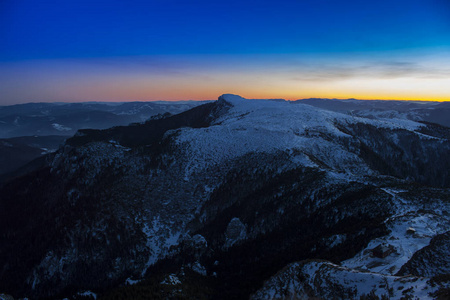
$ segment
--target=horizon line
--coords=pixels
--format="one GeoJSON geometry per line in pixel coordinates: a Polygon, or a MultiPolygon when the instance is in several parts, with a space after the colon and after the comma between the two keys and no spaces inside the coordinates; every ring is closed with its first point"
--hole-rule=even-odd
{"type": "MultiPolygon", "coordinates": [[[[51,104],[84,104],[88,103],[95,104],[109,103],[114,104],[129,103],[138,102],[142,103],[143,102],[192,102],[217,101],[217,97],[216,99],[191,99],[155,100],[123,100],[119,101],[109,100],[83,100],[79,101],[75,100],[63,101],[33,101],[17,103],[7,104],[0,104],[0,107],[5,106],[9,106],[29,104],[42,104],[46,103],[51,104]]],[[[272,97],[268,98],[243,97],[241,98],[252,100],[252,99],[263,100],[281,100],[291,102],[306,100],[324,100],[347,101],[391,101],[414,102],[450,102],[450,99],[446,100],[437,99],[397,99],[393,98],[385,99],[363,98],[356,98],[352,97],[348,98],[337,98],[317,97],[297,98],[295,99],[277,98],[272,97]]]]}

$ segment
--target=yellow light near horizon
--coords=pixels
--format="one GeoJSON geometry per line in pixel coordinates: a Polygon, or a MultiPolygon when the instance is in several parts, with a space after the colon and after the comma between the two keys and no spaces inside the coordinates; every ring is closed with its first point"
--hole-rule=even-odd
{"type": "Polygon", "coordinates": [[[353,79],[339,82],[329,87],[338,98],[342,96],[366,100],[367,99],[398,100],[417,100],[440,101],[450,101],[450,79],[404,78],[396,78],[394,79],[353,79]]]}
{"type": "Polygon", "coordinates": [[[10,65],[6,68],[0,68],[0,88],[2,92],[2,99],[7,99],[10,103],[46,101],[64,101],[68,102],[91,101],[137,101],[160,100],[212,100],[224,93],[235,93],[247,98],[280,98],[291,100],[306,98],[352,98],[361,99],[450,101],[450,59],[441,58],[427,61],[412,57],[413,72],[409,73],[393,64],[377,64],[372,61],[337,61],[307,60],[306,65],[297,63],[292,57],[285,60],[250,58],[244,60],[240,58],[225,60],[213,57],[206,61],[189,58],[161,59],[163,67],[141,64],[132,61],[107,63],[92,61],[42,61],[31,64],[10,65]]]}
{"type": "Polygon", "coordinates": [[[106,80],[99,80],[86,85],[80,84],[75,84],[70,87],[66,87],[57,93],[61,97],[70,93],[85,101],[91,100],[126,101],[132,100],[136,101],[157,100],[200,100],[215,99],[223,93],[235,93],[247,98],[281,98],[289,100],[295,100],[305,98],[338,98],[342,99],[353,98],[365,100],[375,99],[386,100],[414,100],[449,101],[450,90],[445,87],[450,86],[450,79],[444,80],[418,79],[412,78],[388,79],[351,79],[339,81],[323,82],[292,82],[267,78],[258,78],[257,80],[247,77],[220,78],[225,76],[220,76],[215,79],[197,79],[196,77],[184,78],[142,78],[106,80]]]}

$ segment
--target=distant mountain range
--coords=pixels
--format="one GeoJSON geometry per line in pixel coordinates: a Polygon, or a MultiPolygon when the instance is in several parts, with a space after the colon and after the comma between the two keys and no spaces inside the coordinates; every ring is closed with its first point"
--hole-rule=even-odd
{"type": "MultiPolygon", "coordinates": [[[[114,126],[125,125],[132,123],[143,122],[155,115],[167,113],[176,114],[207,102],[204,101],[179,101],[173,102],[158,101],[154,102],[137,102],[115,103],[100,102],[72,103],[32,103],[8,106],[0,106],[0,138],[6,138],[22,136],[35,136],[56,135],[73,136],[78,129],[106,129],[114,126]]],[[[372,118],[403,118],[418,121],[432,122],[450,127],[450,102],[400,101],[370,100],[359,100],[351,99],[345,100],[312,98],[294,101],[297,103],[302,103],[328,110],[372,118]]],[[[270,101],[285,101],[279,98],[270,101]]]]}
{"type": "Polygon", "coordinates": [[[309,99],[297,100],[296,103],[301,103],[311,105],[323,109],[369,118],[379,119],[383,118],[388,119],[399,118],[408,119],[416,121],[421,121],[430,122],[450,127],[450,102],[416,101],[397,101],[375,100],[364,100],[348,99],[346,100],[332,99],[311,98],[309,99]]]}
{"type": "Polygon", "coordinates": [[[115,103],[100,102],[90,103],[34,103],[6,106],[0,106],[0,138],[6,138],[22,136],[33,136],[60,135],[71,136],[75,134],[78,129],[90,128],[95,129],[103,129],[120,125],[126,125],[136,122],[143,122],[155,115],[167,113],[176,114],[206,102],[192,101],[181,101],[173,102],[159,101],[157,102],[137,102],[115,103]]]}
{"type": "Polygon", "coordinates": [[[2,176],[16,170],[31,161],[49,152],[56,151],[66,138],[73,136],[78,130],[83,128],[102,129],[133,123],[143,122],[152,117],[162,116],[164,114],[176,114],[202,104],[206,102],[184,101],[171,102],[159,101],[155,102],[104,103],[32,103],[8,106],[0,106],[0,183],[2,180],[2,176]]]}
{"type": "Polygon", "coordinates": [[[351,101],[359,110],[346,108],[341,112],[315,107],[326,100],[294,102],[244,99],[236,95],[225,94],[213,101],[173,115],[160,115],[140,123],[104,129],[80,129],[53,153],[46,154],[6,181],[0,188],[0,292],[20,297],[40,298],[159,299],[400,299],[446,299],[450,290],[450,252],[448,246],[450,227],[450,128],[424,120],[425,112],[420,122],[411,117],[407,102],[398,104],[374,102],[370,108],[361,109],[363,102],[351,101]]]}

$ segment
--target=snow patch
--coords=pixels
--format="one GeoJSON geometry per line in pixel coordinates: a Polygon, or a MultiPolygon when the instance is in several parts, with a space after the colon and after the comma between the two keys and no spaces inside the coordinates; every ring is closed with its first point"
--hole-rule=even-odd
{"type": "Polygon", "coordinates": [[[201,275],[206,276],[207,274],[207,272],[204,266],[201,265],[199,261],[197,261],[192,265],[190,266],[193,271],[201,275]]]}
{"type": "Polygon", "coordinates": [[[141,276],[144,276],[147,269],[152,265],[159,259],[163,258],[167,253],[171,246],[174,246],[178,244],[182,235],[181,231],[172,232],[170,226],[162,223],[160,217],[158,216],[152,220],[150,227],[147,222],[143,224],[142,231],[146,235],[147,241],[147,247],[150,247],[151,253],[145,266],[141,273],[141,276]]]}
{"type": "Polygon", "coordinates": [[[125,282],[126,285],[134,285],[142,281],[143,280],[134,280],[130,278],[132,277],[128,278],[127,278],[125,282]]]}
{"type": "Polygon", "coordinates": [[[90,297],[94,299],[95,300],[97,299],[97,295],[94,293],[90,291],[84,291],[82,292],[78,292],[77,295],[86,297],[90,297]]]}
{"type": "Polygon", "coordinates": [[[59,131],[69,131],[73,129],[69,127],[67,127],[65,126],[57,123],[53,123],[52,126],[55,129],[59,131]]]}
{"type": "Polygon", "coordinates": [[[167,285],[176,285],[181,284],[181,282],[178,277],[174,274],[171,274],[167,276],[160,284],[167,285]]]}

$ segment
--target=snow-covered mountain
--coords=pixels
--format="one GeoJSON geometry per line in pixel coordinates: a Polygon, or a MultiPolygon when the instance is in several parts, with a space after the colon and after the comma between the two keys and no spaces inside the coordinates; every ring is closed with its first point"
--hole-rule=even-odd
{"type": "Polygon", "coordinates": [[[386,294],[396,299],[414,294],[425,300],[448,290],[449,253],[445,243],[450,227],[449,207],[450,167],[450,128],[401,118],[369,118],[335,112],[296,102],[243,99],[239,96],[227,94],[214,101],[176,115],[151,119],[144,123],[101,130],[81,130],[56,152],[49,155],[29,173],[8,182],[0,192],[0,291],[19,296],[40,297],[62,297],[92,291],[106,298],[173,297],[224,299],[239,298],[270,299],[319,297],[344,299],[386,294]],[[434,255],[442,257],[437,264],[427,264],[434,255]]]}
{"type": "Polygon", "coordinates": [[[401,118],[424,122],[430,122],[450,127],[450,118],[448,117],[450,113],[450,102],[424,101],[407,101],[363,100],[349,99],[345,100],[335,99],[330,99],[312,98],[308,99],[297,100],[296,103],[308,104],[317,107],[329,110],[368,118],[383,119],[401,118]]]}

